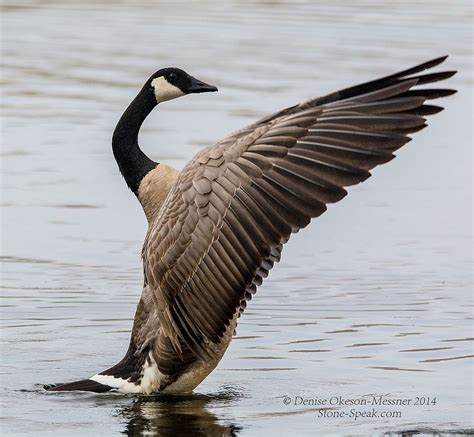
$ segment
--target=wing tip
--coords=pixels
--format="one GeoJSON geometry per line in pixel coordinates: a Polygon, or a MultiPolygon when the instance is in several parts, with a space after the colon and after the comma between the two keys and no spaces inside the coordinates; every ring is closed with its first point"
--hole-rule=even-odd
{"type": "Polygon", "coordinates": [[[419,66],[422,67],[425,69],[429,69],[437,66],[441,64],[446,61],[446,60],[449,56],[450,55],[445,55],[433,59],[424,63],[419,66]]]}
{"type": "Polygon", "coordinates": [[[447,79],[453,76],[458,73],[458,70],[448,70],[443,72],[439,73],[442,74],[443,74],[443,79],[447,79]]]}
{"type": "Polygon", "coordinates": [[[444,62],[449,56],[449,54],[448,54],[441,56],[432,60],[431,62],[435,63],[435,65],[438,65],[444,62]]]}

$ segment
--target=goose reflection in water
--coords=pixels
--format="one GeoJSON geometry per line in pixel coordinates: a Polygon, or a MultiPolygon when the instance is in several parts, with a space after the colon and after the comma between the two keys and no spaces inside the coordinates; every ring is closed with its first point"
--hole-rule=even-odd
{"type": "Polygon", "coordinates": [[[160,436],[230,436],[237,436],[241,428],[228,420],[222,420],[211,411],[209,407],[235,400],[239,395],[234,391],[230,390],[219,394],[210,396],[199,394],[184,396],[172,396],[160,395],[139,397],[133,403],[123,407],[118,411],[118,415],[125,419],[126,425],[122,433],[128,436],[141,436],[145,435],[160,436]]]}

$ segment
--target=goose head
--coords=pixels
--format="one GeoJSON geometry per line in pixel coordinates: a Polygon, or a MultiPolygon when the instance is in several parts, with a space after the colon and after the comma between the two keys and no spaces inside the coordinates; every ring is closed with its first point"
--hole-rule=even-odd
{"type": "Polygon", "coordinates": [[[216,87],[208,84],[197,79],[179,68],[170,67],[161,69],[151,76],[148,83],[152,90],[157,103],[159,103],[177,98],[187,94],[197,93],[212,92],[218,91],[216,87]]]}

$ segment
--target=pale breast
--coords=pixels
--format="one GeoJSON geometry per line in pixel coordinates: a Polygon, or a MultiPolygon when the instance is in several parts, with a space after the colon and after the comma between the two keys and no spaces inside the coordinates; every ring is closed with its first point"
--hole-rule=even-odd
{"type": "Polygon", "coordinates": [[[177,170],[170,166],[165,164],[158,164],[154,169],[147,173],[140,183],[138,190],[138,198],[144,210],[149,225],[153,222],[167,195],[177,179],[179,174],[177,170]]]}

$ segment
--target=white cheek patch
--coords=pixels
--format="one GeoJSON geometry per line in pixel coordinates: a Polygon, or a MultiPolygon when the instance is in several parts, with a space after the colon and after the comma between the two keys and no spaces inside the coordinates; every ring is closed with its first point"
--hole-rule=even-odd
{"type": "Polygon", "coordinates": [[[177,87],[171,84],[163,77],[159,77],[152,80],[151,85],[153,86],[156,99],[158,103],[176,98],[184,95],[184,93],[177,87]]]}

